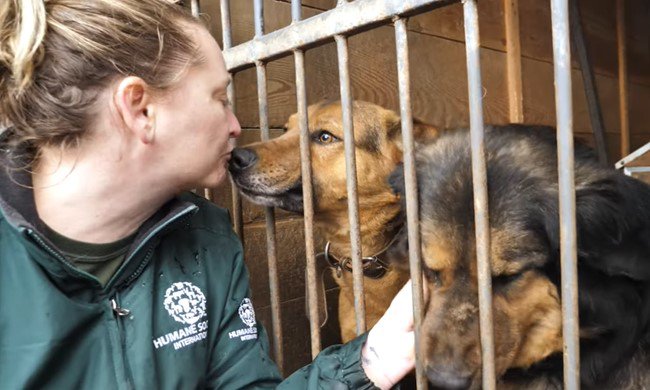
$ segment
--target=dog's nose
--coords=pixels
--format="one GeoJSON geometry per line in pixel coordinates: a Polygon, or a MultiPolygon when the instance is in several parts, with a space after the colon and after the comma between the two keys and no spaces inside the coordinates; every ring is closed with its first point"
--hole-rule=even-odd
{"type": "Polygon", "coordinates": [[[464,374],[448,366],[436,365],[429,365],[426,370],[426,373],[429,380],[436,388],[451,389],[467,389],[471,383],[471,375],[464,374]]]}
{"type": "Polygon", "coordinates": [[[253,150],[246,148],[235,148],[232,152],[230,161],[229,162],[229,168],[231,172],[243,171],[251,167],[257,162],[258,158],[257,154],[253,150]]]}

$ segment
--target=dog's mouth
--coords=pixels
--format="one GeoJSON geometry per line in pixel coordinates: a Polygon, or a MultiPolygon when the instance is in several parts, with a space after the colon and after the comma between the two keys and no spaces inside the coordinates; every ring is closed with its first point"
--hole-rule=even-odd
{"type": "Polygon", "coordinates": [[[254,203],[260,205],[270,207],[277,207],[289,211],[299,213],[303,213],[303,200],[302,181],[299,180],[288,188],[280,190],[259,185],[246,183],[233,174],[233,179],[241,194],[254,203]]]}

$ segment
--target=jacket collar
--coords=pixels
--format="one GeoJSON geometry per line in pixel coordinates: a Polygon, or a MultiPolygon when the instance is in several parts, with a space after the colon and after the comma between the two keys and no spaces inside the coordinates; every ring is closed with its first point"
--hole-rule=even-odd
{"type": "MultiPolygon", "coordinates": [[[[73,267],[42,233],[44,224],[38,216],[34,200],[31,177],[25,158],[20,157],[21,152],[14,152],[4,146],[3,139],[7,132],[0,137],[0,213],[7,221],[24,239],[29,241],[31,252],[38,252],[34,258],[54,276],[67,280],[59,286],[72,286],[70,278],[78,279],[84,279],[95,287],[101,289],[98,283],[73,267]]],[[[199,207],[182,195],[172,199],[164,205],[140,227],[122,265],[104,290],[114,287],[121,288],[133,282],[146,266],[150,251],[165,233],[178,227],[185,217],[196,213],[199,207]]]]}

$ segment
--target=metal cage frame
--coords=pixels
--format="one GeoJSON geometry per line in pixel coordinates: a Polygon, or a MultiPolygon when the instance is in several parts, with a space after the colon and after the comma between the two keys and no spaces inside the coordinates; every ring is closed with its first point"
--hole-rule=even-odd
{"type": "MultiPolygon", "coordinates": [[[[461,1],[463,5],[468,82],[472,167],[477,248],[481,350],[483,358],[483,389],[494,389],[496,385],[492,320],[492,299],[489,255],[490,241],[488,221],[486,163],[484,148],[484,133],[477,0],[339,0],[335,8],[303,21],[301,0],[291,0],[292,20],[291,25],[268,34],[264,33],[263,0],[254,0],[255,38],[233,48],[231,30],[229,0],[220,0],[223,35],[223,52],[228,71],[233,75],[246,68],[256,67],[261,140],[269,140],[266,64],[281,57],[294,55],[304,201],[304,222],[312,356],[316,356],[321,349],[316,298],[316,276],[313,215],[314,209],[311,174],[305,77],[305,50],[335,40],[337,48],[344,130],[349,216],[357,334],[366,332],[357,191],[347,37],[391,22],[395,29],[400,109],[403,143],[410,273],[413,284],[413,297],[416,347],[416,376],[418,389],[427,388],[419,343],[423,304],[417,195],[410,88],[409,54],[406,24],[408,17],[461,1]]],[[[553,55],[557,125],[561,249],[561,284],[564,345],[564,384],[567,389],[580,389],[577,270],[571,63],[569,11],[570,0],[551,0],[553,55]]],[[[518,38],[517,0],[504,0],[509,53],[507,65],[509,93],[515,98],[510,103],[510,119],[514,122],[522,122],[520,49],[518,38]]],[[[278,285],[275,221],[274,209],[265,208],[273,336],[273,356],[282,371],[283,364],[282,331],[278,285]]],[[[617,0],[620,90],[623,148],[629,148],[629,127],[627,117],[627,82],[625,56],[624,0],[617,0]]],[[[234,230],[243,238],[243,227],[240,197],[233,185],[234,230]]],[[[199,15],[199,0],[191,0],[191,9],[195,17],[199,15]]],[[[234,106],[235,90],[232,82],[228,88],[228,96],[234,106]]]]}

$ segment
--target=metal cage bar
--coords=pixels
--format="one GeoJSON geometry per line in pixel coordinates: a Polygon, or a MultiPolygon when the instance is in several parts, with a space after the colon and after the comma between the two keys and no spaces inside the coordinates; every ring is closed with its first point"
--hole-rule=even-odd
{"type": "MultiPolygon", "coordinates": [[[[243,222],[243,214],[242,209],[241,196],[231,179],[231,194],[232,200],[233,222],[234,230],[244,245],[243,222]]],[[[221,19],[223,42],[223,47],[224,57],[226,51],[232,47],[232,31],[231,26],[229,0],[220,0],[221,19]]],[[[234,84],[234,75],[231,71],[231,76],[233,78],[227,88],[227,97],[230,103],[232,112],[236,113],[235,89],[234,84]]],[[[236,144],[236,140],[231,138],[231,143],[234,147],[236,144]]]]}
{"type": "Polygon", "coordinates": [[[191,3],[191,12],[194,17],[199,17],[200,13],[200,1],[198,0],[192,0],[191,3]]]}
{"type": "MultiPolygon", "coordinates": [[[[191,5],[191,13],[193,17],[198,19],[200,15],[200,5],[199,0],[192,0],[191,5]]],[[[207,199],[211,201],[215,200],[214,199],[214,193],[212,188],[206,188],[203,188],[203,196],[207,199]]]]}
{"type": "MultiPolygon", "coordinates": [[[[282,373],[284,364],[282,326],[280,307],[280,295],[279,288],[276,229],[274,209],[271,207],[264,207],[265,216],[266,238],[269,284],[273,338],[273,350],[274,360],[282,373]]],[[[270,139],[268,116],[268,96],[266,66],[263,62],[258,62],[256,66],[258,93],[258,101],[261,141],[267,141],[270,139]]],[[[254,0],[254,10],[255,38],[261,38],[264,34],[264,9],[262,0],[254,0]]]]}
{"type": "MultiPolygon", "coordinates": [[[[306,281],[308,292],[309,317],[311,341],[311,347],[312,359],[321,351],[320,326],[318,319],[318,307],[316,285],[317,277],[314,238],[314,209],[311,166],[310,137],[308,123],[307,100],[305,81],[305,74],[304,51],[295,49],[294,54],[296,78],[296,89],[300,135],[301,172],[303,196],[303,206],[305,233],[305,242],[307,262],[307,276],[306,281]]],[[[301,18],[301,0],[292,0],[292,26],[298,23],[301,18]]]]}
{"type": "Polygon", "coordinates": [[[429,7],[450,2],[453,0],[356,0],[352,2],[344,3],[333,9],[301,21],[295,21],[289,26],[266,35],[261,39],[253,40],[239,45],[227,51],[226,63],[229,70],[233,71],[248,67],[259,61],[264,61],[287,55],[296,50],[324,42],[337,35],[345,35],[379,23],[390,21],[394,15],[402,15],[423,12],[429,7]],[[354,19],[346,15],[355,15],[354,19]]]}
{"type": "Polygon", "coordinates": [[[354,302],[356,322],[356,331],[358,335],[366,332],[365,304],[363,286],[363,277],[359,213],[355,148],[355,142],[352,111],[353,111],[350,85],[348,45],[346,36],[339,35],[335,37],[337,47],[342,113],[342,119],[344,130],[344,142],[346,166],[346,180],[348,200],[348,213],[350,233],[353,282],[354,302]]]}
{"type": "Polygon", "coordinates": [[[416,385],[419,390],[428,388],[422,357],[422,351],[420,347],[421,328],[424,304],[422,282],[421,252],[419,222],[419,209],[414,147],[413,122],[411,103],[410,82],[410,67],[406,19],[400,18],[394,18],[396,46],[401,123],[403,148],[406,207],[410,273],[412,282],[414,325],[414,334],[416,358],[416,385]]]}
{"type": "Polygon", "coordinates": [[[476,244],[478,279],[478,289],[482,370],[483,389],[487,390],[494,389],[496,385],[494,355],[491,273],[490,258],[490,233],[488,203],[487,170],[484,145],[484,137],[485,133],[483,118],[481,72],[480,63],[480,44],[477,5],[475,0],[465,0],[463,5],[468,79],[468,88],[470,119],[471,154],[474,203],[476,244]]]}
{"type": "Polygon", "coordinates": [[[557,120],[558,164],[561,254],[561,283],[563,336],[564,348],[564,387],[568,390],[580,389],[579,349],[578,297],[577,282],[577,251],[574,167],[573,123],[570,36],[568,0],[551,0],[551,7],[556,110],[557,120]]]}
{"type": "Polygon", "coordinates": [[[594,136],[595,146],[599,162],[604,166],[609,166],[607,152],[605,131],[597,87],[591,61],[586,44],[582,26],[580,8],[577,0],[570,0],[569,4],[570,8],[570,26],[576,53],[579,62],[583,80],[585,95],[587,102],[592,130],[594,136]]]}

